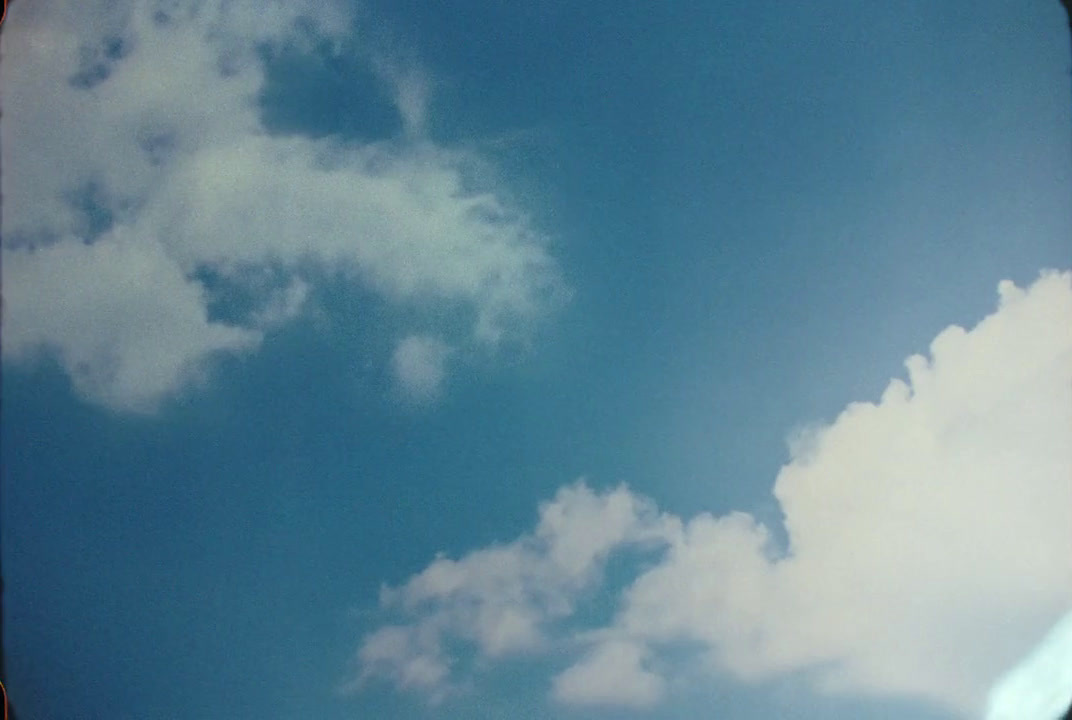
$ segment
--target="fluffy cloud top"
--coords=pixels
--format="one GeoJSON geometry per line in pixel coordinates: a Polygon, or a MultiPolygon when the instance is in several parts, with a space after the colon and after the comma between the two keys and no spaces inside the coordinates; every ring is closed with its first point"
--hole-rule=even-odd
{"type": "Polygon", "coordinates": [[[43,0],[14,7],[3,47],[4,252],[3,261],[5,358],[27,357],[29,345],[56,350],[82,395],[118,409],[141,410],[179,389],[212,352],[251,348],[263,330],[296,315],[316,270],[338,271],[408,309],[449,308],[471,319],[469,335],[452,340],[489,347],[524,329],[563,296],[561,281],[541,235],[492,191],[474,186],[466,169],[475,158],[438,146],[423,135],[427,84],[419,70],[400,71],[390,58],[370,58],[395,96],[407,135],[390,142],[359,144],[343,139],[272,135],[262,126],[257,98],[267,83],[259,52],[264,48],[305,48],[327,41],[343,52],[353,25],[343,3],[123,0],[106,6],[43,0]],[[281,268],[291,276],[290,295],[264,295],[263,308],[237,327],[211,322],[196,271],[210,267],[222,280],[239,284],[250,267],[281,268]],[[150,255],[156,278],[165,278],[146,304],[137,277],[150,255]],[[86,350],[87,335],[110,339],[108,353],[86,350]],[[72,287],[94,299],[84,307],[72,308],[72,287]]]}
{"type": "MultiPolygon", "coordinates": [[[[1050,273],[1026,290],[1001,282],[999,309],[970,330],[950,326],[933,341],[928,357],[914,356],[907,361],[908,379],[893,379],[877,403],[851,403],[834,422],[793,440],[791,460],[778,474],[773,491],[783,510],[788,548],[774,548],[768,529],[747,514],[699,515],[686,521],[658,515],[651,502],[622,489],[601,497],[582,486],[566,489],[543,512],[535,536],[554,540],[533,546],[530,535],[508,546],[476,551],[459,562],[440,558],[387,599],[411,612],[410,628],[433,628],[474,642],[477,654],[493,658],[509,647],[537,647],[536,638],[589,645],[583,657],[552,680],[552,695],[561,702],[647,705],[657,701],[666,683],[650,662],[663,649],[698,648],[697,659],[712,671],[751,680],[810,668],[820,691],[914,697],[972,717],[982,712],[987,689],[1072,603],[1072,526],[1066,521],[1072,490],[1072,273],[1050,273]],[[599,548],[598,554],[568,549],[583,577],[591,577],[587,567],[640,535],[666,549],[661,561],[638,575],[623,593],[614,622],[571,638],[555,621],[566,615],[580,587],[553,549],[578,532],[578,548],[599,548]],[[555,516],[574,518],[549,531],[555,516]]],[[[363,654],[378,640],[376,632],[364,643],[363,654]]]]}

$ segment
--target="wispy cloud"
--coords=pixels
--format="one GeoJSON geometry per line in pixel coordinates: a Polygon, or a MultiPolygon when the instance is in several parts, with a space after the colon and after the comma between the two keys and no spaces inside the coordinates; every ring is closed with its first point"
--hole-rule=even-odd
{"type": "MultiPolygon", "coordinates": [[[[647,705],[657,702],[682,648],[698,648],[693,660],[711,671],[750,680],[809,669],[819,691],[918,698],[973,718],[982,712],[988,686],[1072,603],[1072,580],[1068,566],[1072,420],[1072,273],[1049,272],[1025,290],[1003,281],[998,309],[970,330],[950,326],[936,337],[927,356],[907,359],[908,380],[893,379],[877,403],[853,403],[833,422],[794,439],[791,461],[780,470],[773,489],[785,517],[788,547],[777,548],[767,527],[748,514],[699,515],[687,520],[659,514],[652,502],[623,488],[601,495],[581,485],[564,489],[543,510],[536,531],[509,544],[475,551],[460,560],[438,559],[402,586],[385,594],[385,605],[408,614],[407,628],[434,628],[432,636],[467,641],[485,659],[545,647],[556,639],[586,648],[582,657],[550,682],[558,702],[647,705]],[[664,549],[661,560],[637,576],[621,595],[617,615],[606,627],[567,631],[559,620],[570,615],[578,589],[599,578],[595,570],[610,553],[641,539],[664,549]]],[[[437,639],[432,657],[446,657],[445,644],[437,639]]],[[[375,632],[363,644],[363,654],[381,640],[375,632]]],[[[408,658],[385,676],[398,680],[408,658]]],[[[383,664],[366,663],[365,673],[381,672],[383,664]]]]}
{"type": "Polygon", "coordinates": [[[562,283],[543,236],[492,189],[476,187],[466,175],[467,153],[438,146],[423,134],[428,81],[418,66],[385,76],[409,134],[389,142],[363,144],[336,138],[272,135],[262,126],[257,99],[266,81],[259,48],[310,45],[310,36],[343,47],[353,26],[342,2],[159,2],[132,0],[110,4],[108,11],[49,0],[14,10],[4,47],[4,351],[6,359],[26,358],[34,347],[54,351],[84,397],[124,410],[145,410],[185,385],[188,368],[203,368],[212,353],[254,348],[264,331],[298,314],[315,268],[337,271],[407,309],[450,307],[473,319],[468,334],[450,341],[489,347],[525,329],[561,298],[562,283]],[[291,277],[291,295],[265,294],[262,308],[238,325],[211,321],[196,270],[209,267],[225,282],[242,283],[243,268],[282,267],[291,277]],[[154,289],[155,302],[143,303],[142,273],[150,256],[158,277],[171,279],[154,289]],[[79,308],[61,285],[91,288],[95,304],[79,308]],[[111,338],[108,358],[86,349],[83,334],[111,338]]]}

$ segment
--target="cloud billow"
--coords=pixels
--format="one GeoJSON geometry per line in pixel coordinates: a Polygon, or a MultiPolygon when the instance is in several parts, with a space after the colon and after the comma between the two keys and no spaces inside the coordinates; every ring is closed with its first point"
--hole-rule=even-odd
{"type": "Polygon", "coordinates": [[[448,651],[449,640],[460,639],[472,645],[482,657],[498,659],[544,651],[549,647],[553,623],[574,615],[577,594],[597,584],[609,554],[626,546],[644,547],[657,545],[676,532],[677,520],[658,513],[652,503],[623,488],[596,494],[582,482],[559,490],[554,498],[541,506],[536,529],[512,542],[479,549],[457,560],[442,556],[398,588],[385,587],[381,597],[385,610],[400,614],[409,621],[384,626],[366,637],[358,653],[359,670],[354,688],[380,677],[402,688],[420,690],[437,700],[453,690],[450,668],[458,661],[448,651]]]}
{"type": "Polygon", "coordinates": [[[1072,497],[1072,273],[1046,272],[1028,289],[1001,282],[998,309],[971,329],[950,326],[935,338],[928,354],[907,359],[908,378],[892,380],[877,403],[852,403],[832,422],[793,440],[791,458],[773,483],[789,540],[786,548],[776,548],[768,528],[747,513],[699,514],[688,520],[659,513],[652,501],[623,488],[600,494],[581,484],[564,488],[543,511],[536,535],[545,527],[547,507],[576,520],[579,527],[608,529],[596,552],[577,555],[601,561],[640,537],[662,550],[661,560],[637,574],[620,595],[615,618],[605,626],[567,630],[562,623],[582,587],[553,571],[554,545],[533,545],[528,535],[509,545],[475,551],[457,561],[441,558],[386,597],[386,607],[404,612],[406,632],[433,638],[424,645],[411,643],[390,662],[373,652],[385,631],[372,632],[357,653],[363,678],[385,677],[401,688],[438,692],[451,683],[454,658],[445,649],[444,637],[460,638],[484,659],[503,659],[478,610],[493,609],[495,618],[521,617],[515,637],[525,648],[583,648],[581,655],[549,682],[552,699],[565,704],[651,706],[663,699],[682,647],[707,671],[751,681],[808,669],[817,691],[920,699],[968,718],[981,714],[988,689],[1072,604],[1072,573],[1067,562],[1072,533],[1067,517],[1072,497]],[[441,672],[422,675],[423,683],[404,681],[406,666],[434,658],[441,672]],[[554,588],[554,602],[540,601],[529,585],[554,588]],[[643,508],[643,512],[612,512],[615,507],[643,508]]]}
{"type": "Polygon", "coordinates": [[[254,351],[266,331],[300,314],[312,267],[338,273],[409,310],[456,308],[472,320],[466,335],[449,338],[450,343],[488,349],[521,334],[566,296],[545,237],[493,189],[479,188],[467,180],[466,165],[475,158],[439,145],[422,133],[427,99],[419,73],[400,71],[389,57],[367,59],[393,91],[406,136],[379,143],[269,133],[262,123],[258,99],[267,80],[260,49],[323,43],[341,53],[355,25],[342,2],[161,2],[126,0],[102,8],[45,0],[14,9],[4,47],[4,323],[4,360],[26,360],[42,351],[54,353],[82,396],[118,410],[149,411],[202,375],[212,355],[254,351]],[[240,323],[213,320],[197,272],[208,267],[223,281],[241,283],[250,267],[283,268],[299,292],[264,294],[262,308],[240,323]]]}

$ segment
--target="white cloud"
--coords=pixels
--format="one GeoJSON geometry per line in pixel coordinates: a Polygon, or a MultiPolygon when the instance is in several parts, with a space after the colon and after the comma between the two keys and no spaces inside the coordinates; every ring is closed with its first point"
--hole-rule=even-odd
{"type": "Polygon", "coordinates": [[[258,327],[272,327],[282,325],[296,317],[300,314],[307,300],[310,289],[309,284],[300,278],[292,278],[285,287],[275,289],[265,293],[265,301],[262,307],[254,314],[253,324],[258,327]]]}
{"type": "Polygon", "coordinates": [[[598,548],[599,559],[640,535],[665,547],[663,560],[641,573],[622,595],[619,611],[609,626],[576,635],[588,654],[553,680],[553,694],[559,701],[634,705],[654,701],[663,682],[645,659],[665,648],[698,648],[700,660],[713,671],[751,680],[808,669],[821,691],[910,697],[931,702],[971,718],[981,715],[988,687],[1072,604],[1072,526],[1066,520],[1072,492],[1072,273],[1046,273],[1027,290],[1001,282],[999,309],[970,330],[950,326],[933,341],[929,358],[914,356],[907,361],[908,381],[892,380],[878,403],[851,403],[834,422],[792,439],[792,459],[779,473],[773,489],[784,513],[788,548],[775,548],[768,529],[748,514],[699,515],[686,522],[657,514],[651,502],[619,488],[611,501],[584,488],[568,490],[543,511],[535,537],[548,533],[541,552],[526,550],[529,539],[494,550],[477,551],[458,562],[439,559],[400,592],[445,603],[433,608],[529,606],[550,639],[562,635],[552,604],[530,601],[540,596],[529,587],[556,587],[569,602],[569,560],[559,560],[546,582],[550,558],[576,559],[583,577],[592,564],[583,548],[598,548]],[[632,678],[638,698],[606,690],[624,678],[632,678]],[[615,509],[644,507],[642,515],[615,509]],[[635,517],[658,518],[637,525],[635,517]],[[492,564],[496,552],[510,555],[492,564]]]}
{"type": "Polygon", "coordinates": [[[790,547],[784,557],[772,558],[765,529],[747,516],[694,519],[661,566],[642,575],[626,595],[617,626],[631,636],[654,642],[684,640],[705,643],[718,665],[745,678],[825,664],[819,684],[830,691],[903,695],[927,699],[967,714],[978,714],[987,686],[1072,599],[1072,580],[1067,551],[1072,545],[1072,526],[1066,521],[1072,487],[1072,274],[1048,273],[1026,291],[1002,282],[1000,308],[970,331],[951,326],[933,341],[930,360],[917,356],[908,359],[909,383],[893,380],[878,404],[856,403],[811,438],[807,452],[783,467],[773,488],[784,512],[790,547]]]}
{"type": "Polygon", "coordinates": [[[451,348],[438,339],[424,336],[408,336],[397,345],[392,360],[392,368],[395,379],[405,397],[411,401],[421,403],[432,401],[439,396],[446,373],[446,364],[451,354],[451,348]]]}
{"type": "MultiPolygon", "coordinates": [[[[428,82],[416,65],[388,74],[382,68],[403,67],[387,58],[370,59],[392,86],[408,135],[391,142],[360,144],[340,139],[269,135],[261,123],[257,98],[267,79],[256,51],[261,45],[311,47],[313,38],[329,40],[342,49],[352,24],[341,2],[176,1],[128,0],[109,4],[106,12],[85,4],[43,0],[14,7],[4,45],[3,84],[5,282],[31,248],[59,244],[74,248],[98,242],[81,198],[90,193],[116,232],[132,242],[149,245],[193,286],[195,270],[208,266],[225,279],[250,267],[280,267],[291,276],[292,294],[268,293],[242,329],[252,333],[294,317],[312,280],[308,268],[337,271],[411,310],[452,308],[472,319],[470,333],[450,340],[488,347],[524,330],[562,297],[561,281],[544,239],[523,215],[504,205],[495,191],[476,187],[466,176],[472,156],[438,146],[422,135],[428,82]]],[[[174,392],[174,383],[104,388],[117,408],[174,392]]],[[[4,332],[39,337],[42,346],[69,346],[62,321],[48,326],[53,335],[18,326],[25,314],[4,317],[4,332]]],[[[208,337],[163,348],[185,353],[165,362],[195,367],[217,343],[208,337]]],[[[79,316],[102,335],[130,333],[125,314],[79,316]]],[[[44,268],[38,285],[19,300],[47,304],[57,275],[44,268]]],[[[110,361],[122,367],[139,362],[120,350],[110,361]]],[[[55,255],[45,253],[34,262],[49,263],[55,255]]]]}
{"type": "MultiPolygon", "coordinates": [[[[608,554],[624,545],[649,544],[661,541],[677,527],[674,522],[656,512],[654,506],[623,488],[599,494],[580,483],[562,488],[551,502],[541,505],[539,522],[534,532],[507,543],[477,550],[456,561],[442,556],[398,588],[384,588],[382,602],[386,610],[399,611],[411,619],[404,632],[416,632],[418,628],[435,636],[417,651],[387,656],[368,649],[383,642],[378,630],[365,639],[358,653],[361,677],[380,676],[403,688],[404,669],[421,657],[426,664],[444,663],[446,639],[468,643],[482,658],[498,658],[541,650],[547,646],[547,625],[572,615],[577,594],[596,582],[608,554]]],[[[425,691],[442,691],[448,684],[445,677],[425,691]]]]}
{"type": "Polygon", "coordinates": [[[368,637],[359,652],[358,657],[361,670],[355,681],[348,686],[349,690],[360,689],[370,677],[385,676],[391,679],[399,688],[426,691],[435,702],[444,696],[450,667],[439,648],[438,637],[426,627],[389,626],[380,629],[368,637]]]}
{"type": "Polygon", "coordinates": [[[395,101],[406,133],[413,136],[424,136],[428,109],[430,81],[424,72],[412,63],[404,64],[396,59],[377,54],[374,58],[375,70],[393,90],[395,101]]]}
{"type": "Polygon", "coordinates": [[[324,141],[251,135],[222,147],[208,148],[191,156],[172,173],[160,203],[149,204],[143,216],[148,226],[163,228],[176,253],[187,265],[206,261],[220,264],[277,261],[291,266],[311,258],[351,272],[391,300],[410,304],[454,302],[471,305],[478,315],[476,330],[494,342],[514,321],[534,318],[557,291],[556,270],[537,237],[520,218],[512,216],[493,195],[467,195],[461,170],[454,166],[450,154],[430,147],[334,146],[324,141]],[[188,200],[183,205],[169,201],[176,196],[188,200]]]}
{"type": "Polygon", "coordinates": [[[562,703],[576,705],[613,705],[643,708],[652,706],[660,700],[665,690],[665,682],[662,677],[646,669],[644,665],[647,649],[635,643],[617,640],[599,644],[582,660],[554,678],[552,685],[552,697],[562,703]]]}
{"type": "Polygon", "coordinates": [[[5,253],[3,260],[4,322],[4,356],[19,361],[30,361],[41,348],[54,351],[79,393],[116,410],[151,412],[161,397],[174,393],[197,377],[200,361],[214,352],[254,350],[260,340],[260,332],[208,321],[201,286],[187,279],[158,243],[146,238],[133,238],[121,229],[89,245],[72,240],[28,251],[5,253]],[[122,318],[121,322],[108,322],[109,318],[122,318]]]}

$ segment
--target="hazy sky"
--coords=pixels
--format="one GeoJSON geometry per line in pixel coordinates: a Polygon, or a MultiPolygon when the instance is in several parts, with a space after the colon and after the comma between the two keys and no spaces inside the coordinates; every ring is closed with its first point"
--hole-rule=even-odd
{"type": "Polygon", "coordinates": [[[611,2],[428,0],[22,0],[4,23],[0,74],[3,206],[2,531],[8,688],[23,718],[726,718],[957,720],[982,717],[989,690],[1072,606],[1072,247],[1072,131],[1067,20],[1057,0],[611,2]]]}

